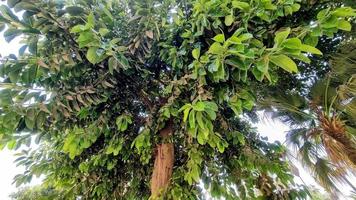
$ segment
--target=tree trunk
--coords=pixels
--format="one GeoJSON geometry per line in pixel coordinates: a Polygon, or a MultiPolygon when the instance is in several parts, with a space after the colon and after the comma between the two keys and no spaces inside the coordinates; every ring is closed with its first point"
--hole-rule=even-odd
{"type": "MultiPolygon", "coordinates": [[[[165,142],[161,144],[157,144],[156,149],[154,167],[151,180],[151,196],[153,199],[161,195],[166,190],[169,185],[172,175],[174,160],[174,147],[172,143],[165,142]]],[[[160,136],[162,137],[163,141],[167,141],[169,137],[173,134],[173,130],[172,123],[168,122],[164,128],[160,132],[160,136]]]]}

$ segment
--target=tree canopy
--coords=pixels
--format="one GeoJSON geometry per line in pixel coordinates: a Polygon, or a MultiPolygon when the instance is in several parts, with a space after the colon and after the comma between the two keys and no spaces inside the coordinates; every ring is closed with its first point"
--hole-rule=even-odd
{"type": "MultiPolygon", "coordinates": [[[[353,72],[330,67],[327,56],[337,52],[336,46],[354,39],[346,31],[351,31],[356,10],[347,6],[348,1],[272,0],[139,0],[135,1],[91,0],[52,1],[8,0],[6,5],[0,6],[0,27],[7,42],[21,36],[22,45],[17,55],[3,56],[0,68],[0,146],[15,149],[35,142],[39,147],[19,152],[16,164],[26,166],[25,172],[14,177],[17,185],[29,182],[33,176],[45,175],[44,187],[59,199],[203,199],[207,193],[212,197],[230,199],[306,199],[309,194],[306,186],[294,183],[293,168],[288,160],[286,147],[278,142],[271,143],[257,133],[250,123],[257,120],[257,111],[265,110],[301,126],[311,122],[310,131],[299,134],[311,147],[304,150],[311,155],[308,165],[326,168],[329,161],[351,170],[355,169],[355,114],[355,64],[346,64],[353,72]],[[321,96],[328,101],[313,101],[311,85],[327,79],[327,88],[338,94],[338,85],[346,85],[347,91],[342,98],[327,99],[331,92],[321,96]],[[292,95],[282,107],[276,97],[292,95]],[[335,76],[328,78],[332,69],[335,76]],[[314,143],[307,140],[313,136],[314,143]]],[[[336,190],[331,181],[324,184],[329,191],[336,190]]],[[[294,142],[301,150],[300,143],[295,136],[294,142]]]]}

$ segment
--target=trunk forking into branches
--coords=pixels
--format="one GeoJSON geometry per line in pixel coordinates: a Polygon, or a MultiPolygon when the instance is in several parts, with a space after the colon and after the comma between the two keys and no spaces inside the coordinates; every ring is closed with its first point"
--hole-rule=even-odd
{"type": "Polygon", "coordinates": [[[163,143],[157,144],[156,149],[154,166],[151,181],[151,196],[153,199],[157,197],[165,191],[169,185],[172,176],[174,160],[174,147],[173,143],[168,142],[168,138],[173,134],[173,129],[172,122],[168,122],[164,128],[160,130],[160,135],[163,139],[163,143]]]}

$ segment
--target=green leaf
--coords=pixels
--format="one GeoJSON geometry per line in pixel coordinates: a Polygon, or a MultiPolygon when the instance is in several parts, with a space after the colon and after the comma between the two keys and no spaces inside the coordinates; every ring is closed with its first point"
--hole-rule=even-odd
{"type": "Polygon", "coordinates": [[[253,38],[253,35],[249,33],[243,33],[245,34],[240,34],[242,35],[238,36],[238,39],[240,39],[240,41],[243,41],[253,38]]]}
{"type": "Polygon", "coordinates": [[[189,124],[190,128],[195,128],[195,122],[196,124],[195,118],[195,114],[196,114],[194,110],[192,110],[189,115],[189,124]]]}
{"type": "Polygon", "coordinates": [[[90,28],[94,28],[95,22],[95,17],[93,13],[92,12],[88,15],[87,22],[86,26],[90,28]]]}
{"type": "Polygon", "coordinates": [[[204,145],[205,143],[205,136],[203,132],[202,131],[198,131],[197,138],[197,140],[200,145],[204,145]]]}
{"type": "Polygon", "coordinates": [[[103,10],[105,14],[109,17],[112,22],[114,18],[113,17],[111,13],[107,8],[103,7],[101,9],[103,10]]]}
{"type": "Polygon", "coordinates": [[[205,124],[204,124],[202,112],[199,112],[199,110],[196,114],[196,118],[199,126],[200,128],[205,129],[205,124]]]}
{"type": "Polygon", "coordinates": [[[25,122],[26,126],[28,129],[33,130],[33,129],[35,125],[35,121],[34,120],[29,118],[29,117],[26,116],[25,118],[25,122]]]}
{"type": "Polygon", "coordinates": [[[192,105],[190,104],[185,104],[185,105],[181,107],[178,111],[178,112],[182,112],[184,110],[188,108],[191,108],[192,105]]]}
{"type": "Polygon", "coordinates": [[[1,5],[0,7],[0,11],[3,17],[7,19],[8,20],[16,22],[19,22],[19,20],[17,16],[13,14],[13,11],[12,13],[11,9],[4,5],[1,5]]]}
{"type": "Polygon", "coordinates": [[[120,130],[122,132],[126,130],[128,126],[127,120],[125,119],[123,119],[120,130]]]}
{"type": "Polygon", "coordinates": [[[220,43],[224,43],[225,42],[225,38],[224,34],[220,34],[216,35],[213,39],[215,41],[220,43]]]}
{"type": "Polygon", "coordinates": [[[225,63],[232,66],[242,70],[247,70],[249,66],[244,64],[245,63],[238,58],[236,57],[232,57],[234,58],[227,59],[226,58],[225,63]]]}
{"type": "Polygon", "coordinates": [[[248,3],[239,1],[232,1],[232,6],[233,8],[237,8],[242,10],[246,12],[248,12],[250,8],[250,5],[248,3]]]}
{"type": "Polygon", "coordinates": [[[208,101],[204,102],[206,109],[209,109],[215,111],[215,112],[218,111],[218,107],[216,103],[211,101],[208,101]]]}
{"type": "Polygon", "coordinates": [[[99,30],[99,34],[102,36],[104,36],[110,32],[111,31],[105,28],[100,28],[99,30]]]}
{"type": "Polygon", "coordinates": [[[186,107],[188,108],[184,109],[184,113],[183,122],[186,122],[187,118],[188,118],[189,112],[191,109],[191,107],[186,107]]]}
{"type": "Polygon", "coordinates": [[[349,22],[345,20],[339,20],[338,23],[338,29],[344,30],[347,31],[351,31],[352,26],[351,26],[350,22],[349,22]]]}
{"type": "Polygon", "coordinates": [[[290,33],[290,28],[287,28],[286,30],[278,32],[275,36],[274,41],[277,46],[278,46],[284,42],[290,33]]]}
{"type": "Polygon", "coordinates": [[[120,57],[119,55],[117,61],[119,65],[119,66],[125,70],[129,69],[130,67],[129,62],[125,56],[124,55],[120,55],[120,57]]]}
{"type": "Polygon", "coordinates": [[[15,37],[19,36],[22,32],[21,30],[16,29],[12,28],[8,28],[3,34],[3,35],[5,38],[6,42],[8,42],[8,43],[12,41],[15,37]]]}
{"type": "Polygon", "coordinates": [[[105,59],[104,52],[104,50],[97,47],[90,47],[87,52],[86,57],[90,63],[91,62],[92,64],[96,64],[100,62],[105,59]]]}
{"type": "Polygon", "coordinates": [[[301,5],[297,3],[293,4],[292,3],[292,7],[291,5],[293,12],[294,12],[298,11],[300,9],[301,5]]]}
{"type": "Polygon", "coordinates": [[[120,130],[122,125],[123,120],[122,116],[120,116],[116,118],[116,124],[118,129],[120,130]]]}
{"type": "Polygon", "coordinates": [[[318,39],[320,38],[314,36],[308,35],[304,38],[304,42],[302,43],[304,43],[311,46],[315,47],[318,43],[318,39]]]}
{"type": "Polygon", "coordinates": [[[236,116],[240,115],[242,112],[242,101],[239,99],[234,99],[232,98],[229,103],[229,107],[233,110],[236,116]]]}
{"type": "Polygon", "coordinates": [[[237,135],[236,136],[238,140],[241,145],[245,145],[245,138],[243,134],[240,132],[236,131],[233,133],[237,135]]]}
{"type": "Polygon", "coordinates": [[[194,59],[198,60],[200,56],[200,48],[196,48],[192,51],[192,55],[194,59]]]}
{"type": "Polygon", "coordinates": [[[301,51],[308,52],[314,54],[322,55],[322,52],[318,49],[314,47],[309,45],[303,44],[300,49],[301,51]]]}
{"type": "Polygon", "coordinates": [[[328,9],[321,10],[319,13],[318,11],[317,18],[320,22],[321,21],[324,19],[329,12],[329,7],[328,9]]]}
{"type": "Polygon", "coordinates": [[[7,5],[11,8],[13,8],[16,4],[20,2],[22,0],[7,0],[7,5]]]}
{"type": "Polygon", "coordinates": [[[191,174],[191,176],[195,182],[197,182],[201,179],[198,178],[200,178],[198,165],[194,165],[194,167],[192,167],[191,174]]]}
{"type": "Polygon", "coordinates": [[[137,149],[139,149],[144,146],[145,140],[145,133],[143,130],[135,139],[132,145],[131,144],[131,149],[134,145],[137,149]]]}
{"type": "Polygon", "coordinates": [[[226,17],[225,15],[225,19],[224,22],[226,26],[231,26],[234,21],[234,16],[232,15],[227,15],[226,17]]]}
{"type": "Polygon", "coordinates": [[[163,113],[163,117],[164,115],[167,119],[170,118],[170,112],[169,108],[165,108],[167,109],[164,109],[163,113]]]}
{"type": "Polygon", "coordinates": [[[350,7],[340,7],[342,8],[337,8],[336,10],[332,12],[332,15],[339,17],[343,17],[356,16],[356,9],[354,9],[350,7]]]}
{"type": "Polygon", "coordinates": [[[13,139],[11,140],[7,143],[7,147],[9,150],[13,150],[16,146],[16,141],[17,140],[13,139]]]}
{"type": "Polygon", "coordinates": [[[243,108],[247,109],[247,110],[251,111],[254,105],[254,101],[250,100],[244,100],[242,103],[243,108]]]}
{"type": "Polygon", "coordinates": [[[29,109],[26,114],[26,117],[34,121],[35,119],[35,110],[33,109],[29,109]]]}
{"type": "Polygon", "coordinates": [[[210,47],[208,52],[212,54],[220,55],[224,53],[225,52],[225,48],[220,44],[218,42],[214,42],[210,47]]]}
{"type": "Polygon", "coordinates": [[[327,19],[327,20],[322,23],[321,24],[322,28],[329,29],[334,28],[338,26],[338,18],[336,16],[332,16],[327,19]]]}
{"type": "Polygon", "coordinates": [[[221,153],[223,153],[225,149],[225,147],[219,142],[217,143],[218,151],[221,153]]]}
{"type": "Polygon", "coordinates": [[[118,64],[116,59],[114,57],[110,57],[108,61],[108,66],[110,74],[113,74],[113,71],[117,69],[118,64]]]}
{"type": "Polygon", "coordinates": [[[1,22],[0,23],[0,32],[1,32],[6,28],[6,24],[1,22]]]}
{"type": "Polygon", "coordinates": [[[18,79],[20,74],[20,70],[15,70],[17,71],[13,71],[8,74],[9,77],[11,82],[14,83],[16,83],[18,79]]]}
{"type": "Polygon", "coordinates": [[[215,120],[216,119],[216,115],[215,111],[214,111],[210,109],[206,109],[205,111],[208,115],[211,120],[215,120]]]}
{"type": "Polygon", "coordinates": [[[287,56],[282,54],[278,55],[276,55],[270,56],[270,61],[276,65],[291,73],[294,72],[298,72],[297,66],[294,61],[287,56]]]}
{"type": "Polygon", "coordinates": [[[89,168],[88,164],[84,162],[82,162],[81,164],[80,162],[79,169],[81,172],[88,172],[89,168]]]}
{"type": "Polygon", "coordinates": [[[302,54],[298,54],[300,55],[293,55],[293,58],[295,58],[309,64],[311,61],[308,57],[302,54]]]}
{"type": "Polygon", "coordinates": [[[70,31],[72,33],[77,33],[87,30],[85,26],[83,25],[77,25],[73,27],[72,27],[70,31]]]}
{"type": "Polygon", "coordinates": [[[292,39],[288,39],[283,42],[282,46],[287,48],[294,49],[300,49],[300,48],[302,44],[301,40],[297,38],[290,38],[292,39]]]}
{"type": "Polygon", "coordinates": [[[211,72],[217,72],[221,64],[220,60],[219,59],[215,59],[215,62],[211,62],[208,66],[208,70],[211,72]]]}
{"type": "Polygon", "coordinates": [[[285,6],[284,9],[285,16],[291,15],[293,12],[293,8],[290,6],[285,6]]]}
{"type": "Polygon", "coordinates": [[[46,115],[45,112],[41,111],[42,112],[39,112],[36,118],[36,127],[39,129],[41,129],[46,119],[46,115]]]}
{"type": "Polygon", "coordinates": [[[193,109],[196,111],[204,111],[205,107],[205,103],[200,101],[198,102],[197,103],[193,105],[193,109]]]}

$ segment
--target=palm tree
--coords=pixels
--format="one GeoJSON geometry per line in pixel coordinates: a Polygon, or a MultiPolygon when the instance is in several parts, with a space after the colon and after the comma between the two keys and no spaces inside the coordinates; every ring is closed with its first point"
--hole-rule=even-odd
{"type": "Polygon", "coordinates": [[[328,191],[334,193],[338,191],[336,183],[344,183],[349,185],[356,191],[355,187],[349,180],[349,175],[356,173],[356,65],[356,41],[352,41],[342,46],[339,51],[332,59],[330,72],[322,79],[313,84],[307,95],[302,95],[296,92],[288,92],[280,95],[267,98],[260,103],[262,109],[284,122],[290,124],[291,128],[286,137],[288,144],[292,146],[305,167],[307,167],[312,172],[319,183],[328,191]]]}

